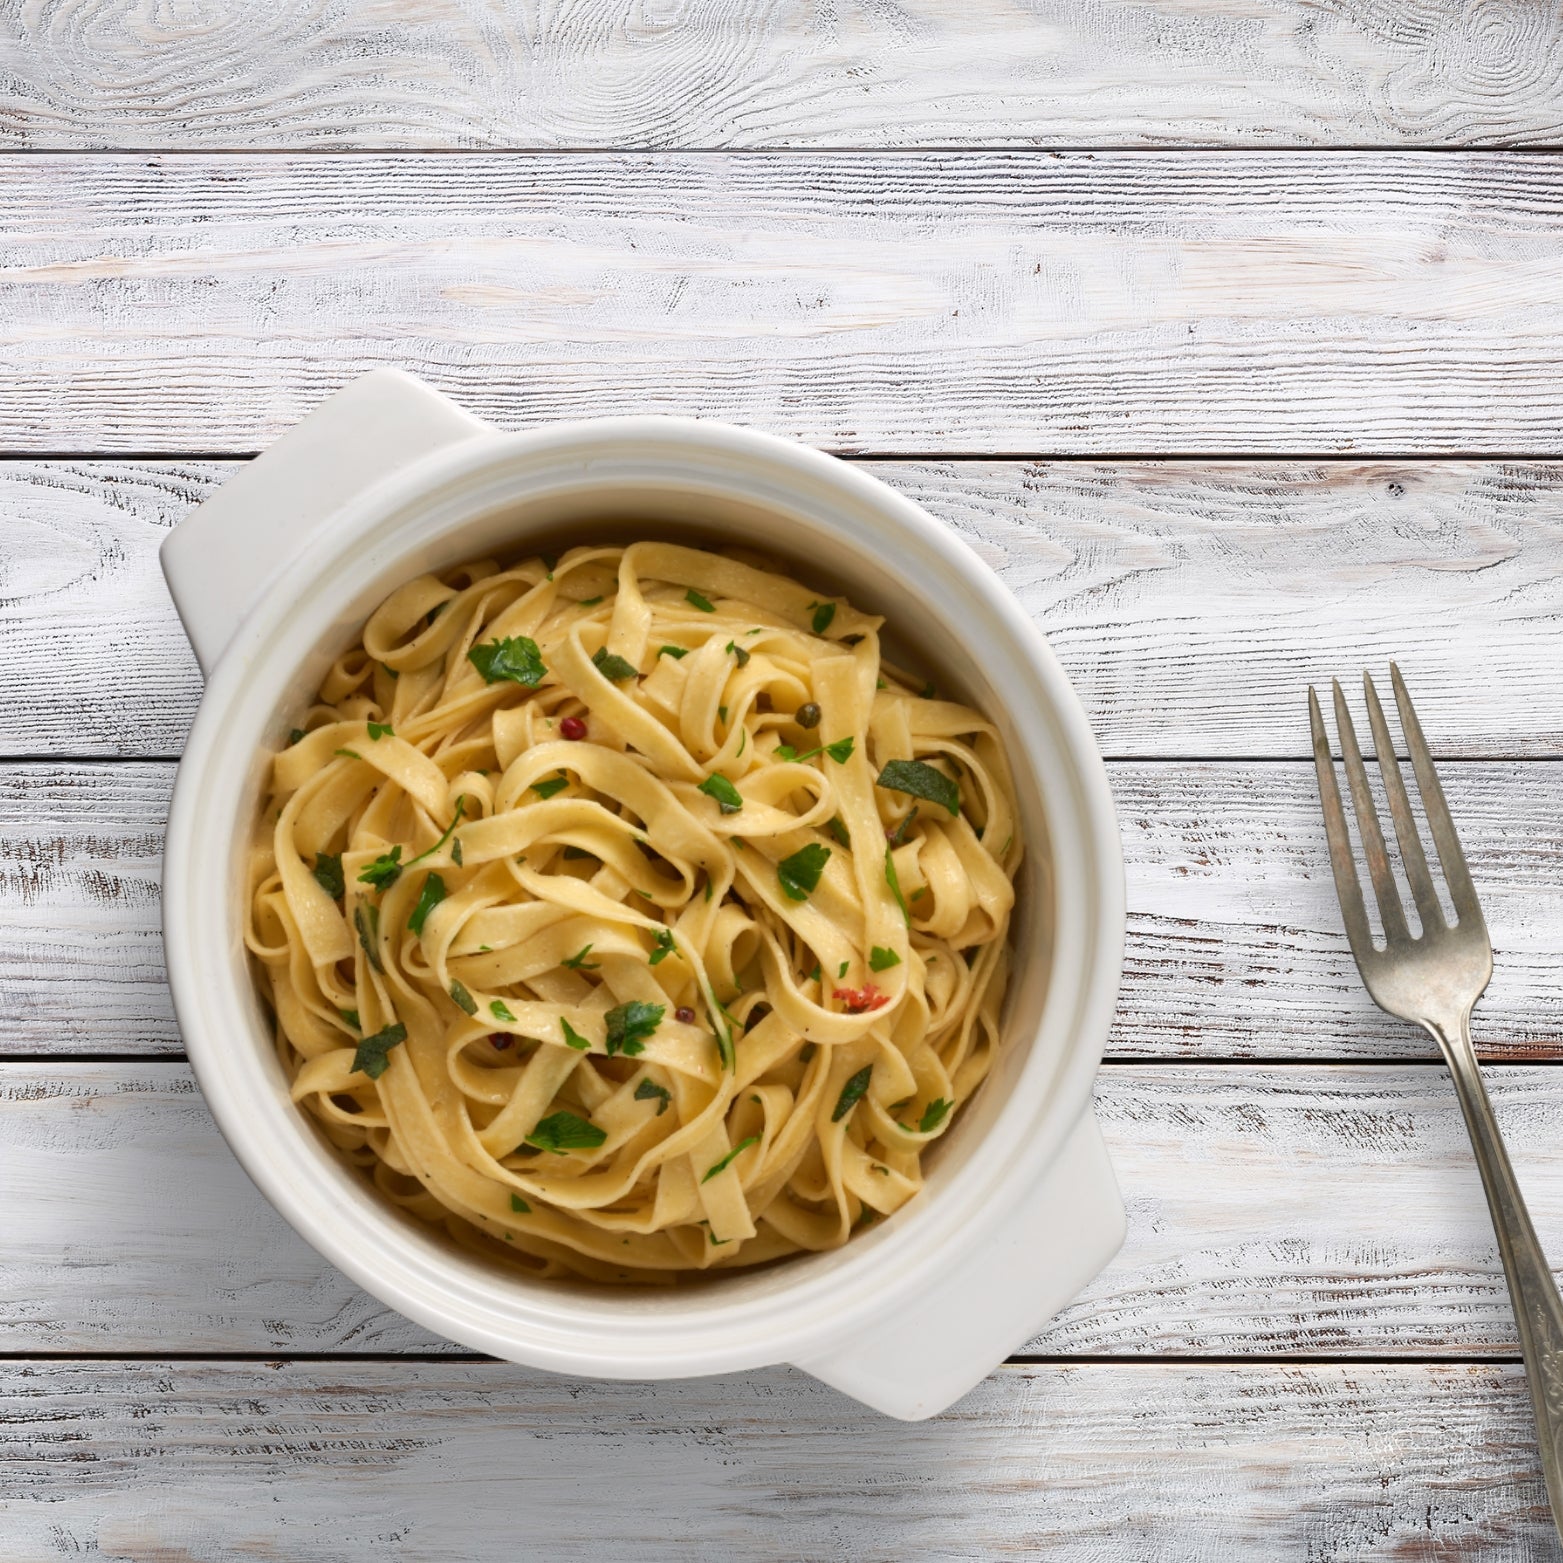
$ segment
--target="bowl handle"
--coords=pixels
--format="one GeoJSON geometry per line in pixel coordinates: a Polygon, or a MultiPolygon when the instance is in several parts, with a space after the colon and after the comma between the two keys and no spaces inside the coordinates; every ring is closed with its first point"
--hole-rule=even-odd
{"type": "Polygon", "coordinates": [[[871,1330],[824,1355],[795,1362],[797,1367],[866,1405],[902,1420],[922,1420],[946,1409],[1033,1336],[1105,1266],[1122,1244],[1126,1228],[1125,1211],[1094,1114],[1088,1107],[1050,1167],[984,1247],[898,1315],[876,1319],[871,1330]]]}
{"type": "Polygon", "coordinates": [[[272,576],[336,510],[376,482],[451,443],[494,434],[494,430],[412,376],[389,367],[366,374],[337,392],[239,472],[171,532],[160,548],[160,561],[171,595],[203,673],[209,676],[234,632],[272,576]]]}

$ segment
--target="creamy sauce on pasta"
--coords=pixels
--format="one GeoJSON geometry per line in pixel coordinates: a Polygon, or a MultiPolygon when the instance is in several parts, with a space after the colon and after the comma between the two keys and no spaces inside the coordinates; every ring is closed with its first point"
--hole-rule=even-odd
{"type": "Polygon", "coordinates": [[[925,1155],[991,1068],[1008,970],[1007,935],[1022,849],[1006,758],[990,722],[880,659],[880,620],[742,558],[647,541],[501,565],[485,560],[412,580],[388,597],[330,673],[273,769],[251,856],[248,940],[276,1017],[276,1042],[296,1100],[387,1198],[465,1243],[544,1275],[647,1282],[833,1248],[919,1192],[925,1155]]]}

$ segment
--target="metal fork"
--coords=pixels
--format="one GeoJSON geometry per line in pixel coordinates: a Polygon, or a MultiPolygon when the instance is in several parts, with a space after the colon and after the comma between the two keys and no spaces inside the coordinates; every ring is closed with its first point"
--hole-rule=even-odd
{"type": "Polygon", "coordinates": [[[1383,1010],[1424,1027],[1438,1044],[1449,1067],[1478,1163],[1507,1278],[1537,1424],[1545,1483],[1559,1537],[1563,1540],[1563,1302],[1530,1220],[1482,1081],[1469,1029],[1472,1009],[1492,975],[1492,951],[1487,928],[1422,730],[1399,670],[1390,664],[1394,694],[1424,810],[1457,921],[1445,920],[1374,683],[1365,673],[1364,688],[1375,750],[1405,873],[1421,924],[1420,936],[1410,933],[1349,711],[1338,681],[1333,683],[1334,707],[1345,771],[1385,938],[1384,949],[1375,948],[1317,694],[1308,689],[1313,748],[1334,879],[1352,953],[1369,994],[1383,1010]]]}

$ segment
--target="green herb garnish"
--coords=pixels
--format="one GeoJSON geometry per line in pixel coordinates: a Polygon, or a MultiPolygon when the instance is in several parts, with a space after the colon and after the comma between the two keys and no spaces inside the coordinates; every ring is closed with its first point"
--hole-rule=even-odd
{"type": "Polygon", "coordinates": [[[656,1116],[660,1116],[666,1111],[670,1101],[670,1094],[668,1090],[652,1081],[649,1077],[644,1077],[639,1083],[634,1094],[634,1100],[658,1100],[656,1116]]]}
{"type": "Polygon", "coordinates": [[[588,1051],[591,1045],[590,1041],[582,1036],[573,1029],[568,1020],[561,1016],[560,1021],[564,1041],[571,1048],[580,1051],[588,1051]]]}
{"type": "Polygon", "coordinates": [[[341,854],[318,853],[316,857],[313,872],[314,877],[321,887],[332,899],[337,900],[342,898],[345,892],[345,883],[341,854]]]}
{"type": "Polygon", "coordinates": [[[901,958],[894,950],[884,947],[875,946],[870,950],[870,970],[876,973],[892,968],[901,964],[901,958]]]}
{"type": "Polygon", "coordinates": [[[737,660],[737,665],[740,669],[746,666],[751,659],[751,654],[747,649],[737,645],[734,641],[729,641],[725,647],[726,651],[735,655],[737,660]]]}
{"type": "Polygon", "coordinates": [[[709,1181],[727,1168],[743,1151],[760,1142],[760,1136],[750,1136],[742,1140],[708,1169],[700,1180],[702,1184],[709,1181]]]}
{"type": "Polygon", "coordinates": [[[599,964],[589,962],[586,958],[594,945],[588,943],[574,956],[564,959],[561,963],[564,967],[578,971],[589,971],[599,969],[599,964]]]}
{"type": "Polygon", "coordinates": [[[792,901],[803,902],[817,888],[821,874],[831,855],[831,849],[814,841],[777,864],[778,880],[783,891],[792,901]]]}
{"type": "Polygon", "coordinates": [[[668,956],[676,953],[677,949],[671,929],[661,928],[654,933],[654,948],[649,958],[649,965],[655,966],[668,956]]]}
{"type": "Polygon", "coordinates": [[[432,872],[427,875],[408,923],[408,929],[420,937],[429,914],[447,895],[446,887],[440,875],[432,872]]]}
{"type": "Polygon", "coordinates": [[[306,736],[305,730],[297,728],[295,728],[290,731],[289,740],[290,746],[297,744],[302,738],[306,736]]]}
{"type": "Polygon", "coordinates": [[[604,600],[602,595],[600,594],[589,598],[580,600],[578,606],[587,607],[598,605],[604,600]]]}
{"type": "Polygon", "coordinates": [[[919,1132],[923,1134],[929,1133],[940,1125],[953,1107],[953,1103],[940,1097],[934,1100],[925,1107],[919,1126],[919,1132]]]}
{"type": "Polygon", "coordinates": [[[842,820],[836,815],[827,824],[827,828],[833,837],[844,847],[851,847],[850,836],[842,820]]]}
{"type": "Polygon", "coordinates": [[[515,1023],[516,1018],[504,1001],[496,999],[490,1003],[491,1014],[498,1020],[505,1022],[515,1023]]]}
{"type": "Polygon", "coordinates": [[[846,976],[848,970],[850,965],[850,961],[844,961],[840,965],[838,969],[838,981],[846,976]]]}
{"type": "Polygon", "coordinates": [[[362,1031],[362,1026],[359,1011],[355,1009],[347,1009],[343,1008],[338,1011],[343,1020],[356,1031],[362,1031]]]}
{"type": "MultiPolygon", "coordinates": [[[[438,852],[455,830],[464,813],[467,797],[463,794],[457,798],[451,823],[431,847],[408,862],[407,867],[411,867],[438,852]]],[[[461,865],[459,842],[452,843],[452,858],[457,866],[461,865]]]]}
{"type": "Polygon", "coordinates": [[[669,644],[661,646],[657,654],[659,658],[663,656],[670,656],[679,661],[688,655],[688,649],[669,644]]]}
{"type": "Polygon", "coordinates": [[[715,609],[713,604],[704,596],[695,589],[691,588],[686,591],[686,601],[702,612],[714,613],[715,609]]]}
{"type": "Polygon", "coordinates": [[[903,844],[907,834],[919,811],[919,805],[914,804],[909,812],[897,825],[888,839],[892,847],[897,847],[903,844]]]}
{"type": "Polygon", "coordinates": [[[620,681],[639,676],[639,670],[624,658],[608,652],[606,648],[602,648],[592,657],[592,663],[607,680],[620,681]]]}
{"type": "Polygon", "coordinates": [[[370,1079],[377,1079],[384,1074],[388,1066],[388,1055],[390,1050],[405,1041],[407,1034],[405,1025],[398,1023],[386,1027],[373,1035],[362,1039],[355,1050],[352,1071],[365,1073],[370,1079]]]}
{"type": "Polygon", "coordinates": [[[837,605],[833,602],[821,602],[808,605],[813,610],[812,621],[813,632],[817,635],[823,635],[829,627],[835,615],[837,605]]]}
{"type": "Polygon", "coordinates": [[[714,773],[699,784],[697,790],[711,797],[718,803],[720,811],[724,815],[739,812],[743,806],[743,799],[733,782],[720,773],[714,773]]]}
{"type": "Polygon", "coordinates": [[[644,1041],[655,1033],[665,1014],[665,1006],[634,1000],[607,1011],[606,1016],[606,1050],[609,1055],[637,1056],[644,1051],[644,1041]]]}
{"type": "Polygon", "coordinates": [[[513,1213],[531,1214],[531,1206],[513,1191],[510,1196],[510,1207],[513,1213]]]}
{"type": "Polygon", "coordinates": [[[606,1142],[607,1134],[603,1129],[570,1112],[560,1111],[543,1118],[525,1138],[524,1143],[558,1154],[577,1149],[594,1149],[606,1142]]]}
{"type": "Polygon", "coordinates": [[[368,884],[380,891],[388,889],[400,876],[403,870],[400,860],[402,849],[400,845],[396,845],[367,865],[357,877],[359,882],[368,884]]]}
{"type": "Polygon", "coordinates": [[[799,754],[788,745],[778,745],[776,752],[778,758],[791,762],[800,762],[814,757],[822,753],[827,754],[839,764],[844,764],[851,756],[854,750],[855,740],[853,735],[799,754]]]}
{"type": "Polygon", "coordinates": [[[450,996],[457,1006],[470,1016],[476,1016],[478,1006],[468,989],[458,980],[452,980],[449,991],[450,996]]]}
{"type": "Polygon", "coordinates": [[[910,912],[900,887],[898,874],[893,858],[892,850],[887,846],[885,854],[885,875],[887,883],[908,926],[911,922],[910,912]]]}
{"type": "Polygon", "coordinates": [[[867,1092],[872,1072],[872,1065],[866,1065],[848,1079],[843,1087],[832,1115],[831,1122],[836,1123],[846,1117],[867,1092]]]}
{"type": "Polygon", "coordinates": [[[486,684],[507,681],[526,687],[535,687],[547,673],[537,643],[529,637],[497,639],[471,648],[467,653],[468,659],[478,669],[486,684]]]}
{"type": "Polygon", "coordinates": [[[377,741],[384,736],[395,736],[392,725],[388,723],[381,723],[370,721],[367,724],[368,735],[372,741],[377,741]]]}
{"type": "Polygon", "coordinates": [[[378,949],[379,927],[379,911],[377,907],[360,901],[354,911],[354,921],[361,945],[372,968],[383,975],[384,969],[378,949]]]}
{"type": "Polygon", "coordinates": [[[959,815],[960,795],[957,783],[943,772],[924,762],[895,760],[887,763],[876,780],[879,786],[909,794],[945,807],[951,815],[959,815]]]}
{"type": "Polygon", "coordinates": [[[532,784],[530,789],[545,800],[549,799],[569,785],[569,778],[562,772],[557,776],[532,784]]]}
{"type": "Polygon", "coordinates": [[[334,756],[338,756],[350,758],[356,760],[361,760],[362,756],[356,751],[346,748],[339,748],[333,751],[334,756]]]}

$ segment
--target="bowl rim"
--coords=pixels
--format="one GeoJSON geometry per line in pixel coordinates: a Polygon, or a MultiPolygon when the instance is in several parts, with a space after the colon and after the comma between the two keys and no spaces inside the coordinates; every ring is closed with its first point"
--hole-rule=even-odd
{"type": "MultiPolygon", "coordinates": [[[[175,782],[165,857],[163,919],[169,978],[188,1056],[219,1127],[245,1170],[297,1233],[374,1296],[442,1335],[514,1361],[586,1374],[652,1377],[723,1371],[791,1360],[851,1338],[886,1307],[931,1283],[951,1251],[971,1252],[1000,1222],[1004,1207],[1040,1180],[1087,1106],[1117,995],[1125,920],[1122,852],[1106,772],[1078,699],[1039,629],[999,579],[948,526],[862,468],[777,436],[703,420],[650,415],[577,420],[516,434],[485,435],[424,457],[357,496],[263,586],[207,682],[175,782]],[[198,866],[232,846],[210,835],[223,821],[222,798],[254,754],[240,754],[229,717],[266,672],[300,656],[304,611],[320,597],[329,562],[374,538],[390,543],[387,559],[405,559],[419,542],[472,518],[482,486],[510,485],[524,506],[526,473],[551,461],[580,461],[589,484],[594,461],[644,448],[689,465],[713,488],[752,502],[755,494],[724,487],[728,466],[767,474],[782,490],[803,484],[860,507],[940,559],[979,604],[1035,678],[1045,720],[1063,736],[1059,759],[1071,785],[1067,823],[1076,830],[1093,903],[1089,918],[1057,920],[1061,938],[1036,1034],[1065,1037],[1046,1099],[1005,1101],[993,1129],[1028,1118],[1031,1141],[1006,1133],[968,1185],[967,1204],[978,1183],[1003,1194],[961,1214],[948,1188],[918,1211],[918,1232],[934,1238],[915,1253],[892,1224],[854,1239],[835,1268],[741,1300],[730,1291],[738,1275],[720,1281],[728,1297],[677,1313],[627,1312],[616,1288],[598,1288],[609,1309],[582,1307],[580,1291],[548,1284],[569,1307],[544,1307],[507,1276],[508,1296],[461,1275],[440,1277],[403,1244],[377,1248],[319,1197],[298,1157],[303,1131],[306,1117],[289,1100],[269,1101],[257,1049],[225,1045],[233,1032],[250,1029],[244,999],[222,955],[232,947],[212,899],[222,875],[200,875],[198,866]],[[464,506],[439,528],[411,536],[412,521],[437,516],[440,504],[464,506]]],[[[309,1132],[313,1167],[330,1151],[309,1132]]],[[[1058,792],[1045,789],[1052,837],[1058,792]]],[[[858,542],[842,529],[841,540],[867,558],[858,542]]],[[[397,1217],[385,1206],[384,1240],[397,1217]]]]}

